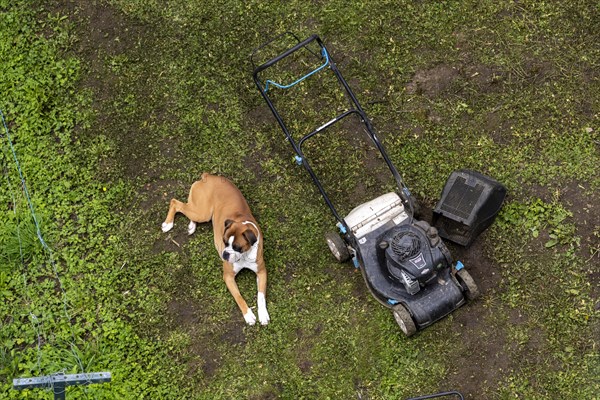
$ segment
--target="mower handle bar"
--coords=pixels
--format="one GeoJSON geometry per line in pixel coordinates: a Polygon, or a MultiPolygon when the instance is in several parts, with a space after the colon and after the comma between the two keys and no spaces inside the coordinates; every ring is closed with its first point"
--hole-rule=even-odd
{"type": "MultiPolygon", "coordinates": [[[[254,69],[254,79],[258,81],[258,74],[264,70],[272,66],[278,62],[294,53],[299,50],[305,47],[309,44],[316,40],[322,48],[322,43],[318,35],[314,34],[308,38],[292,47],[280,54],[266,62],[260,65],[254,69]]],[[[286,34],[292,35],[293,37],[297,39],[297,37],[290,33],[285,33],[279,36],[264,44],[258,48],[253,52],[253,56],[261,49],[268,45],[274,41],[278,38],[286,34]]]]}
{"type": "Polygon", "coordinates": [[[298,42],[297,44],[264,63],[254,68],[253,79],[263,98],[266,102],[291,145],[297,156],[299,161],[306,169],[314,183],[321,193],[324,200],[330,209],[336,219],[341,225],[344,233],[351,231],[344,220],[338,213],[336,209],[309,163],[304,157],[301,146],[304,141],[337,120],[337,118],[323,125],[314,132],[301,139],[300,143],[296,143],[272,101],[268,95],[259,78],[259,73],[267,69],[288,56],[316,41],[321,48],[325,48],[320,38],[315,34],[301,42],[293,33],[287,32],[278,36],[259,47],[252,53],[251,60],[254,65],[253,57],[259,51],[283,36],[287,34],[293,36],[298,42]]]}
{"type": "Polygon", "coordinates": [[[346,116],[356,113],[364,123],[371,139],[382,155],[400,190],[400,195],[409,207],[412,215],[413,209],[411,194],[377,136],[370,121],[350,87],[341,74],[331,57],[329,59],[329,66],[336,76],[338,81],[345,90],[351,101],[353,108],[320,126],[316,130],[302,138],[298,143],[293,139],[285,124],[265,90],[260,81],[258,74],[299,50],[316,41],[322,50],[328,52],[319,36],[314,34],[301,42],[293,33],[286,32],[257,48],[252,54],[251,59],[254,65],[253,57],[258,51],[284,35],[288,34],[298,40],[297,44],[255,68],[253,74],[254,81],[262,96],[268,105],[292,147],[319,190],[334,216],[347,232],[350,233],[349,228],[344,220],[338,213],[316,175],[305,158],[301,148],[305,141],[346,116]]]}
{"type": "Polygon", "coordinates": [[[455,391],[447,391],[449,392],[444,392],[435,394],[416,397],[410,398],[406,400],[421,400],[437,398],[442,397],[453,396],[457,396],[460,400],[464,400],[464,399],[463,395],[459,392],[455,391]]]}

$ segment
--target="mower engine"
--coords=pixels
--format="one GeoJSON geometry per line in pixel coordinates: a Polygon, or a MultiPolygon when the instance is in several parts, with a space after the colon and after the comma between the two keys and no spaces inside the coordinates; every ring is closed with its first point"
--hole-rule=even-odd
{"type": "Polygon", "coordinates": [[[385,251],[386,267],[391,276],[403,284],[407,292],[412,295],[417,293],[432,280],[436,278],[438,271],[451,266],[452,258],[447,248],[438,235],[436,228],[432,227],[425,221],[418,221],[413,224],[405,224],[397,226],[385,234],[379,244],[380,248],[385,251]]]}

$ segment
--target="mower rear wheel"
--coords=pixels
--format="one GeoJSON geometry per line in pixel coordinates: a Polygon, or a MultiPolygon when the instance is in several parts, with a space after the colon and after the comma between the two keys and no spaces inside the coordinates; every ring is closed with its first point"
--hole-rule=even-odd
{"type": "Polygon", "coordinates": [[[467,270],[463,268],[459,270],[456,274],[457,278],[463,289],[463,291],[467,299],[471,301],[474,300],[480,296],[479,290],[475,282],[467,270]]]}
{"type": "Polygon", "coordinates": [[[350,258],[350,254],[346,245],[343,239],[337,233],[329,231],[325,235],[325,239],[330,250],[338,262],[342,263],[346,261],[350,258]]]}
{"type": "Polygon", "coordinates": [[[393,315],[397,323],[404,334],[409,337],[416,333],[417,329],[415,324],[407,309],[401,304],[397,304],[392,307],[393,315]]]}

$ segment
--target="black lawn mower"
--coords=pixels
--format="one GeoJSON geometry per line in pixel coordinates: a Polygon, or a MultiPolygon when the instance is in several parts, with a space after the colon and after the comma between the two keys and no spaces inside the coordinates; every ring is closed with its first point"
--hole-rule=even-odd
{"type": "Polygon", "coordinates": [[[255,84],[293,149],[297,163],[303,165],[334,215],[340,232],[326,233],[326,241],[332,253],[339,262],[351,261],[359,268],[372,295],[384,306],[389,308],[403,333],[409,336],[439,320],[479,295],[478,287],[462,263],[453,259],[442,238],[468,246],[477,235],[490,224],[500,208],[506,191],[502,185],[492,179],[473,171],[465,170],[456,171],[449,178],[434,213],[432,224],[414,218],[417,203],[379,140],[369,119],[320,38],[315,34],[302,41],[290,33],[286,33],[266,43],[254,51],[251,58],[254,67],[253,76],[255,84]],[[342,217],[337,211],[303,151],[303,145],[316,136],[326,135],[328,129],[351,115],[359,117],[370,142],[381,155],[398,189],[381,195],[355,207],[351,212],[342,217]],[[318,73],[333,73],[348,101],[349,108],[296,141],[271,99],[271,91],[285,91],[318,73]],[[276,81],[268,75],[274,67],[292,55],[297,56],[303,52],[312,63],[310,69],[302,71],[302,75],[285,84],[276,81]],[[282,51],[277,47],[276,55],[261,63],[256,62],[257,55],[283,38],[292,43],[282,51]]]}

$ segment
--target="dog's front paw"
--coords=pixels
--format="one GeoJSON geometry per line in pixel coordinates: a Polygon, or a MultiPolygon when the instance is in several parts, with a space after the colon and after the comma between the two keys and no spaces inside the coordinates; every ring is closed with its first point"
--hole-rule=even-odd
{"type": "Polygon", "coordinates": [[[270,318],[267,310],[265,306],[264,308],[259,307],[258,309],[258,313],[259,321],[261,325],[266,325],[270,322],[270,318]]]}
{"type": "Polygon", "coordinates": [[[167,232],[171,230],[172,229],[174,225],[173,222],[169,223],[165,222],[163,222],[161,227],[163,232],[167,232]]]}
{"type": "Polygon", "coordinates": [[[244,318],[247,324],[252,325],[254,325],[256,322],[256,318],[253,312],[249,307],[248,310],[246,314],[244,314],[244,318]]]}
{"type": "Polygon", "coordinates": [[[192,235],[195,231],[196,229],[196,222],[192,221],[191,220],[188,226],[188,235],[192,235]]]}

